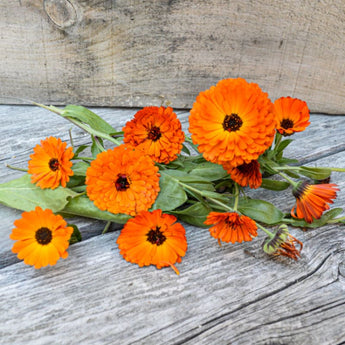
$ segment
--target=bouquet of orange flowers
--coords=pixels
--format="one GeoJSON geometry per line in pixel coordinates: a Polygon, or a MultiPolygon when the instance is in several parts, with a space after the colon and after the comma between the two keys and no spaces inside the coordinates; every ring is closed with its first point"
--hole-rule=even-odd
{"type": "Polygon", "coordinates": [[[288,225],[303,228],[317,227],[330,223],[345,223],[345,217],[337,217],[343,212],[341,208],[329,209],[339,190],[336,184],[328,183],[331,172],[345,169],[300,166],[296,160],[284,157],[284,150],[292,141],[289,137],[295,132],[301,132],[310,124],[309,110],[305,101],[289,97],[279,98],[273,103],[257,84],[239,78],[221,80],[214,86],[198,95],[190,112],[189,123],[190,138],[184,133],[179,120],[171,107],[148,106],[138,111],[119,133],[113,127],[90,110],[80,106],[68,105],[64,109],[34,103],[63,117],[90,134],[92,143],[75,148],[71,136],[71,146],[57,138],[51,137],[44,139],[34,148],[29,160],[27,174],[18,179],[2,184],[1,188],[21,188],[26,197],[18,199],[9,193],[1,197],[0,201],[7,206],[23,210],[22,218],[15,221],[11,236],[15,242],[12,249],[24,262],[37,268],[56,264],[59,258],[66,258],[69,245],[82,239],[76,225],[67,224],[65,217],[82,216],[106,221],[105,232],[112,222],[124,224],[117,241],[120,254],[128,261],[143,266],[154,265],[158,268],[170,266],[178,273],[175,263],[180,263],[187,250],[187,242],[184,226],[178,220],[200,227],[209,227],[210,235],[220,242],[242,243],[256,237],[258,228],[268,234],[261,248],[269,255],[280,255],[298,260],[303,244],[289,233],[288,225]],[[247,188],[255,189],[260,188],[281,191],[291,187],[296,200],[290,214],[286,214],[267,201],[248,197],[245,192],[247,188]]]}

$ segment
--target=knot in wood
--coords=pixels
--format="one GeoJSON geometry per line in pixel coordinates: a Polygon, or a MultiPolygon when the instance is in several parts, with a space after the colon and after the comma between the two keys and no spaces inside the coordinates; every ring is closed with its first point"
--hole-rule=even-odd
{"type": "Polygon", "coordinates": [[[44,0],[43,6],[46,13],[52,22],[57,26],[62,29],[69,27],[75,24],[77,20],[77,12],[75,6],[68,0],[44,0]]]}

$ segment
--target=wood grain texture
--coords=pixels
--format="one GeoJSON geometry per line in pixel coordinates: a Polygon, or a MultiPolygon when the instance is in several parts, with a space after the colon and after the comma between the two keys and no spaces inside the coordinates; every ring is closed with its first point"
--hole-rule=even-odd
{"type": "MultiPolygon", "coordinates": [[[[262,252],[261,246],[264,236],[262,232],[250,243],[219,246],[206,230],[186,225],[188,251],[178,267],[181,273],[178,277],[170,268],[159,270],[153,267],[140,268],[123,260],[117,249],[116,240],[119,233],[115,226],[109,234],[100,235],[104,224],[80,218],[75,219],[86,239],[69,247],[69,258],[58,262],[56,266],[35,270],[18,261],[10,251],[12,243],[8,238],[14,220],[19,217],[20,212],[0,206],[0,311],[0,343],[29,345],[54,344],[149,344],[244,344],[340,345],[345,342],[345,253],[344,226],[332,225],[305,232],[294,228],[290,232],[304,243],[301,260],[294,262],[281,258],[271,259],[262,252]]],[[[72,127],[67,121],[43,109],[25,106],[0,106],[4,126],[0,126],[0,183],[14,178],[22,173],[5,168],[4,163],[25,167],[33,146],[46,136],[57,135],[68,141],[68,129],[72,127]]],[[[287,149],[286,155],[302,159],[307,165],[345,167],[345,149],[342,137],[345,127],[345,118],[312,114],[311,124],[306,131],[295,136],[295,140],[287,149]]],[[[258,190],[247,192],[254,197],[259,197],[272,202],[284,211],[289,211],[293,203],[291,192],[282,193],[258,190]]],[[[136,110],[96,108],[95,112],[119,129],[133,116],[136,110]]],[[[334,173],[331,180],[342,189],[333,206],[345,207],[345,185],[344,174],[334,173]]],[[[76,145],[88,143],[88,138],[77,127],[72,132],[76,145]]],[[[182,111],[177,114],[186,130],[188,126],[188,112],[182,111]]]]}
{"type": "Polygon", "coordinates": [[[22,103],[16,97],[46,103],[63,104],[72,103],[97,106],[131,106],[158,105],[164,100],[170,100],[175,108],[190,108],[199,92],[215,84],[220,79],[231,77],[242,77],[257,83],[274,99],[288,95],[306,100],[313,112],[334,113],[343,113],[345,78],[344,67],[345,47],[343,43],[345,32],[345,19],[344,4],[342,0],[239,1],[157,0],[153,1],[133,0],[19,0],[2,0],[0,4],[0,55],[2,63],[0,67],[0,101],[4,103],[22,103]]]}

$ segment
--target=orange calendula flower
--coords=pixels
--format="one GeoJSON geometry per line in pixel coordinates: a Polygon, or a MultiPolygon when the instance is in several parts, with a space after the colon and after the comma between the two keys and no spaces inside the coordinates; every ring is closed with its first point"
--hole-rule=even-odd
{"type": "Polygon", "coordinates": [[[142,211],[133,218],[128,220],[121,232],[117,240],[121,255],[129,262],[138,264],[140,267],[154,265],[159,269],[170,265],[178,275],[177,269],[173,266],[177,261],[179,264],[187,249],[187,244],[184,227],[179,223],[176,222],[177,218],[172,215],[164,214],[159,209],[151,212],[147,211],[142,211]]]}
{"type": "Polygon", "coordinates": [[[262,175],[260,171],[260,163],[256,160],[254,160],[249,163],[244,163],[236,167],[232,167],[232,165],[228,163],[223,164],[224,169],[228,172],[232,180],[238,184],[243,187],[248,186],[253,189],[259,188],[262,183],[262,175]]]}
{"type": "Polygon", "coordinates": [[[17,241],[13,246],[12,252],[17,253],[18,258],[24,260],[25,264],[32,265],[37,269],[49,265],[54,266],[60,257],[64,259],[68,257],[67,249],[69,246],[69,240],[73,232],[73,228],[68,226],[65,220],[59,215],[54,215],[50,209],[43,210],[37,206],[34,211],[26,212],[22,213],[22,218],[14,222],[15,227],[12,231],[10,238],[17,241]]]}
{"type": "Polygon", "coordinates": [[[221,241],[234,243],[236,242],[251,241],[253,237],[257,237],[257,226],[255,222],[250,218],[244,215],[240,215],[236,212],[229,212],[223,213],[215,212],[211,212],[204,223],[207,225],[214,225],[209,228],[210,233],[214,238],[218,239],[218,243],[221,244],[221,241]]]}
{"type": "Polygon", "coordinates": [[[137,112],[132,120],[126,123],[126,125],[123,129],[124,135],[124,143],[131,145],[144,152],[150,156],[155,162],[167,164],[177,158],[177,154],[181,152],[183,143],[185,138],[180,122],[172,108],[150,106],[142,109],[137,112]]]}
{"type": "Polygon", "coordinates": [[[273,236],[266,239],[263,244],[263,249],[267,254],[279,256],[285,256],[289,258],[293,259],[297,261],[300,256],[300,251],[301,253],[303,247],[303,243],[291,235],[288,231],[286,224],[282,224],[273,235],[273,236]],[[300,248],[295,248],[297,244],[300,248]]]}
{"type": "Polygon", "coordinates": [[[273,112],[273,106],[267,94],[263,92],[257,84],[253,83],[248,83],[245,79],[238,78],[236,79],[227,79],[219,81],[218,84],[203,92],[198,95],[190,113],[189,121],[190,125],[189,130],[192,134],[193,143],[198,145],[198,149],[203,155],[205,159],[215,163],[221,164],[231,162],[233,167],[256,160],[272,143],[275,132],[275,120],[273,112]]]}
{"type": "Polygon", "coordinates": [[[281,97],[274,102],[274,112],[276,117],[277,127],[277,131],[281,134],[285,136],[289,136],[296,132],[300,132],[304,130],[310,124],[309,120],[310,116],[309,111],[307,104],[303,101],[295,98],[287,97],[281,97]]]}
{"type": "Polygon", "coordinates": [[[324,211],[329,209],[331,207],[327,204],[331,204],[336,197],[336,192],[339,191],[336,184],[322,184],[312,185],[305,181],[300,183],[298,187],[293,190],[293,194],[296,199],[296,206],[291,209],[291,214],[294,218],[303,219],[309,223],[312,223],[314,219],[319,219],[322,215],[324,211]]]}
{"type": "Polygon", "coordinates": [[[66,148],[67,144],[59,138],[50,137],[41,141],[41,145],[37,145],[34,149],[34,154],[29,155],[31,159],[28,163],[28,173],[31,174],[31,182],[43,189],[48,188],[54,189],[60,185],[66,188],[66,184],[69,180],[69,176],[73,175],[71,158],[72,159],[74,155],[72,147],[66,148]]]}
{"type": "Polygon", "coordinates": [[[97,155],[96,159],[92,161],[90,166],[86,172],[86,187],[87,195],[99,209],[108,211],[114,213],[125,213],[133,216],[139,212],[150,208],[155,201],[160,190],[159,185],[159,178],[158,167],[155,166],[153,161],[149,156],[143,155],[141,151],[136,150],[126,145],[121,145],[97,155]]]}

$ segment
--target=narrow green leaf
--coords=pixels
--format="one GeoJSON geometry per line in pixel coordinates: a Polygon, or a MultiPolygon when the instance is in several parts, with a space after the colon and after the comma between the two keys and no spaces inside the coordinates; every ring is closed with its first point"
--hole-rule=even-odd
{"type": "Polygon", "coordinates": [[[74,158],[78,158],[76,157],[87,148],[88,148],[88,145],[81,145],[81,147],[80,145],[74,153],[74,158]]]}
{"type": "Polygon", "coordinates": [[[91,218],[101,220],[107,221],[111,221],[120,224],[126,224],[127,220],[131,218],[131,216],[124,214],[113,214],[109,212],[98,209],[94,204],[87,196],[82,196],[71,199],[65,207],[60,213],[64,216],[78,216],[91,218]]]}
{"type": "Polygon", "coordinates": [[[289,219],[289,222],[292,226],[304,228],[318,228],[327,224],[328,221],[333,219],[335,218],[343,212],[343,208],[334,208],[325,213],[318,219],[314,219],[312,223],[308,223],[303,219],[299,219],[293,218],[289,219]]]}
{"type": "Polygon", "coordinates": [[[95,130],[109,135],[113,135],[117,133],[113,127],[100,117],[90,110],[86,108],[81,106],[71,105],[67,105],[62,111],[61,116],[73,118],[79,121],[88,125],[95,130]]]}
{"type": "Polygon", "coordinates": [[[276,155],[280,154],[292,141],[293,143],[293,139],[286,139],[282,141],[279,144],[274,150],[276,153],[276,155]]]}
{"type": "Polygon", "coordinates": [[[22,176],[22,177],[0,185],[0,203],[1,203],[9,207],[25,211],[32,211],[36,206],[40,206],[43,209],[50,209],[54,212],[57,212],[63,209],[68,202],[68,199],[77,196],[78,194],[67,188],[59,187],[53,190],[51,189],[42,189],[31,183],[30,175],[26,174],[22,176]]]}
{"type": "Polygon", "coordinates": [[[277,208],[272,204],[266,201],[258,199],[241,199],[239,203],[239,207],[238,208],[240,212],[249,217],[257,221],[270,225],[276,224],[280,222],[284,217],[284,213],[277,208]]]}
{"type": "Polygon", "coordinates": [[[299,170],[300,174],[301,174],[312,179],[318,180],[322,180],[328,178],[331,174],[331,170],[327,168],[308,167],[302,166],[301,166],[299,170]]]}
{"type": "Polygon", "coordinates": [[[162,211],[167,211],[172,210],[182,205],[187,200],[187,196],[183,188],[179,184],[176,179],[162,171],[159,183],[160,185],[160,192],[154,204],[151,209],[153,210],[158,209],[162,209],[162,211]]]}
{"type": "Polygon", "coordinates": [[[271,190],[277,191],[281,191],[287,189],[290,185],[289,183],[285,181],[281,181],[264,178],[260,187],[271,190]]]}
{"type": "Polygon", "coordinates": [[[81,241],[82,239],[81,233],[80,232],[78,228],[75,224],[67,224],[68,226],[73,228],[73,232],[69,240],[69,243],[70,245],[81,241]]]}

